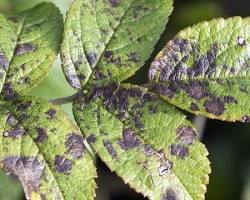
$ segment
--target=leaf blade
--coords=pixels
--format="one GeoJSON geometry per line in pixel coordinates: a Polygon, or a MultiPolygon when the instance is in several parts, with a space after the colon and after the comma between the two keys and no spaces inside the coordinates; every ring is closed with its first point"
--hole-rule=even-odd
{"type": "Polygon", "coordinates": [[[13,104],[8,104],[7,108],[2,115],[5,120],[5,127],[0,137],[2,142],[1,149],[1,166],[6,172],[15,174],[21,181],[28,199],[38,198],[53,199],[94,199],[95,193],[95,183],[94,179],[96,175],[95,167],[90,156],[83,143],[84,139],[78,129],[57,106],[50,104],[43,100],[36,98],[23,97],[14,101],[13,104]]]}
{"type": "Polygon", "coordinates": [[[169,16],[172,11],[172,0],[164,0],[155,2],[144,0],[136,1],[132,0],[126,1],[122,1],[118,0],[114,1],[101,1],[95,2],[91,0],[86,0],[82,1],[78,0],[73,3],[67,15],[63,43],[61,52],[61,56],[63,64],[63,69],[66,77],[71,86],[78,89],[82,88],[85,84],[89,85],[100,84],[104,82],[110,82],[114,81],[121,82],[135,73],[144,63],[149,57],[157,41],[165,26],[169,16]],[[154,23],[148,23],[148,21],[154,21],[154,23]]]}
{"type": "Polygon", "coordinates": [[[152,199],[174,198],[179,199],[204,199],[205,187],[208,181],[208,175],[210,171],[209,163],[206,157],[207,152],[204,146],[196,140],[196,135],[192,125],[184,119],[186,117],[164,102],[158,99],[156,95],[150,93],[144,88],[135,86],[123,85],[119,86],[113,84],[101,87],[96,87],[86,99],[75,102],[73,109],[76,121],[92,147],[104,162],[135,190],[152,199]],[[193,176],[192,181],[192,185],[189,178],[193,176]],[[191,170],[195,168],[198,171],[191,170]]]}
{"type": "Polygon", "coordinates": [[[3,58],[7,57],[8,65],[5,69],[2,62],[1,69],[3,71],[3,75],[1,78],[1,95],[4,99],[9,100],[15,97],[20,93],[25,93],[25,92],[39,83],[46,77],[54,61],[59,50],[59,45],[61,40],[61,36],[63,24],[63,20],[59,10],[51,3],[42,3],[33,8],[11,17],[7,18],[1,15],[1,19],[5,20],[5,23],[0,33],[1,35],[0,50],[3,58]],[[3,40],[7,36],[10,35],[10,42],[3,40]],[[11,29],[12,33],[9,33],[9,26],[11,29]]]}
{"type": "Polygon", "coordinates": [[[229,121],[239,121],[248,122],[250,113],[249,106],[245,103],[249,96],[248,90],[249,80],[249,38],[250,34],[249,30],[250,22],[249,18],[234,17],[226,19],[217,19],[201,23],[183,30],[172,40],[166,46],[159,54],[153,62],[149,71],[150,86],[152,90],[161,95],[164,99],[181,108],[195,114],[200,114],[212,118],[229,121]]]}

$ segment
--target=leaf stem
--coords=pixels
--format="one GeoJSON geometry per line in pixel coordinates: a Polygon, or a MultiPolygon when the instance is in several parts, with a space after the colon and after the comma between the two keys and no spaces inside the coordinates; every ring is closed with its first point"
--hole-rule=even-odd
{"type": "Polygon", "coordinates": [[[70,96],[60,98],[54,99],[49,100],[50,103],[57,105],[61,105],[69,103],[71,103],[78,97],[78,93],[75,94],[70,96]]]}

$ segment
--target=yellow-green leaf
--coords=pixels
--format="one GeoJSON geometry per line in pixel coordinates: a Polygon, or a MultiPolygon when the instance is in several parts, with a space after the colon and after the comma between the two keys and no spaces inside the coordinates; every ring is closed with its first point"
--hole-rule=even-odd
{"type": "Polygon", "coordinates": [[[111,85],[94,88],[90,94],[83,99],[79,98],[74,105],[74,112],[75,118],[84,135],[91,146],[108,166],[111,170],[116,172],[124,181],[137,191],[151,199],[157,200],[164,199],[200,200],[204,198],[210,170],[209,162],[207,158],[208,153],[204,145],[199,142],[195,131],[192,124],[184,118],[186,116],[178,111],[170,105],[163,101],[159,100],[157,96],[149,92],[144,88],[136,86],[111,84],[111,85]]]}
{"type": "Polygon", "coordinates": [[[203,22],[183,30],[172,39],[160,53],[153,62],[149,71],[149,76],[151,89],[161,95],[164,99],[177,106],[192,113],[204,115],[208,117],[222,120],[250,122],[250,106],[249,102],[250,96],[250,18],[233,17],[226,19],[215,19],[207,22],[203,22]]]}
{"type": "Polygon", "coordinates": [[[94,199],[95,195],[95,183],[94,179],[96,175],[95,167],[89,154],[83,142],[84,138],[79,130],[58,107],[38,98],[23,97],[17,99],[13,102],[0,106],[0,167],[4,169],[6,173],[16,175],[22,183],[27,199],[69,200],[76,199],[87,200],[94,199]]]}
{"type": "Polygon", "coordinates": [[[172,10],[172,0],[159,0],[155,1],[149,0],[101,0],[97,1],[93,0],[75,0],[72,4],[69,10],[66,18],[64,36],[61,53],[63,65],[63,69],[67,79],[71,86],[78,89],[106,82],[121,82],[134,74],[144,63],[149,57],[155,45],[164,29],[172,10]]]}
{"type": "Polygon", "coordinates": [[[33,8],[16,15],[9,17],[0,14],[0,86],[1,98],[8,100],[15,98],[21,93],[25,93],[44,79],[52,66],[57,54],[58,54],[61,38],[63,26],[63,19],[58,8],[57,8],[51,3],[42,3],[33,8]]]}

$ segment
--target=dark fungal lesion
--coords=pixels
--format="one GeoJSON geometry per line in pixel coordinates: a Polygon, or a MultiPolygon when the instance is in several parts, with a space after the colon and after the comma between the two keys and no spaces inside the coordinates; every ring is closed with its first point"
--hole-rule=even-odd
{"type": "Polygon", "coordinates": [[[81,135],[74,133],[70,133],[66,136],[66,140],[65,145],[68,150],[73,158],[74,158],[78,159],[82,157],[84,153],[84,151],[86,148],[83,142],[84,140],[84,139],[81,135]]]}
{"type": "Polygon", "coordinates": [[[104,139],[103,142],[103,144],[109,154],[112,158],[112,159],[117,160],[118,160],[118,158],[117,153],[112,144],[108,139],[104,139]]]}
{"type": "Polygon", "coordinates": [[[10,64],[9,60],[8,59],[1,50],[0,48],[0,67],[4,69],[6,71],[8,68],[10,64]]]}
{"type": "Polygon", "coordinates": [[[177,197],[175,192],[172,188],[168,188],[163,196],[162,196],[161,200],[177,200],[177,197]]]}
{"type": "Polygon", "coordinates": [[[18,44],[15,49],[14,55],[18,55],[17,56],[27,53],[32,52],[36,50],[37,50],[37,48],[34,44],[30,43],[24,43],[22,44],[18,44]]]}
{"type": "Polygon", "coordinates": [[[31,195],[33,191],[37,191],[40,185],[45,165],[39,161],[36,157],[28,157],[20,156],[22,157],[16,156],[10,156],[12,157],[8,157],[3,160],[3,169],[7,172],[16,175],[18,178],[22,183],[25,192],[27,197],[31,197],[31,195]]]}
{"type": "Polygon", "coordinates": [[[21,137],[25,134],[25,130],[24,129],[14,117],[13,115],[9,114],[8,118],[7,119],[7,125],[8,125],[5,129],[3,133],[3,137],[7,137],[15,139],[21,137]]]}
{"type": "Polygon", "coordinates": [[[73,165],[72,161],[71,161],[64,156],[60,155],[56,155],[54,161],[54,167],[56,172],[65,174],[69,174],[72,169],[72,165],[73,165]]]}
{"type": "Polygon", "coordinates": [[[134,134],[133,130],[129,129],[124,129],[122,134],[122,138],[118,140],[118,143],[123,150],[127,150],[132,149],[137,147],[141,144],[139,138],[134,134]]]}
{"type": "Polygon", "coordinates": [[[52,119],[56,117],[56,110],[51,108],[51,109],[48,110],[44,113],[46,114],[48,119],[52,119]]]}
{"type": "Polygon", "coordinates": [[[4,100],[11,100],[15,99],[18,95],[18,94],[15,90],[13,84],[11,82],[7,82],[5,83],[4,83],[1,93],[2,97],[3,95],[4,100]]]}
{"type": "Polygon", "coordinates": [[[46,129],[45,129],[41,127],[36,127],[37,137],[35,138],[35,142],[40,143],[42,143],[46,141],[47,139],[48,141],[48,135],[46,129]]]}
{"type": "Polygon", "coordinates": [[[207,99],[204,103],[204,107],[207,112],[212,114],[216,116],[221,116],[224,112],[225,111],[225,107],[224,102],[219,98],[214,97],[207,99]]]}

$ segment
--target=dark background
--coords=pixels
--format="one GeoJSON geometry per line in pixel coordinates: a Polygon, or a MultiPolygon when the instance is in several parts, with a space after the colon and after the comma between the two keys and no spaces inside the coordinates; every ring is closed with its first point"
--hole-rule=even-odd
{"type": "MultiPolygon", "coordinates": [[[[210,182],[206,196],[206,200],[250,200],[250,125],[241,123],[229,123],[189,116],[195,123],[202,135],[202,141],[207,147],[210,154],[209,158],[211,162],[212,172],[210,176],[210,182]]],[[[139,84],[146,82],[147,72],[149,65],[153,58],[161,49],[166,43],[170,39],[181,29],[201,21],[219,17],[241,16],[245,17],[250,15],[250,0],[219,0],[215,1],[209,0],[175,0],[175,8],[168,25],[151,58],[145,66],[132,78],[127,81],[139,84]]],[[[136,200],[144,199],[141,195],[137,194],[122,182],[115,174],[110,172],[101,161],[97,159],[98,173],[99,178],[97,180],[98,185],[97,196],[97,200],[116,200],[131,199],[136,200]]],[[[46,80],[30,93],[44,98],[52,98],[71,95],[74,92],[65,81],[60,68],[60,61],[57,61],[54,67],[46,80]]],[[[0,200],[20,200],[24,199],[23,192],[17,180],[7,176],[0,172],[0,200]]],[[[12,13],[32,6],[42,0],[0,0],[0,10],[6,13],[12,13]]],[[[70,1],[55,0],[51,0],[59,6],[64,14],[67,9],[70,1]]],[[[62,107],[72,119],[71,105],[66,105],[62,107]]]]}

